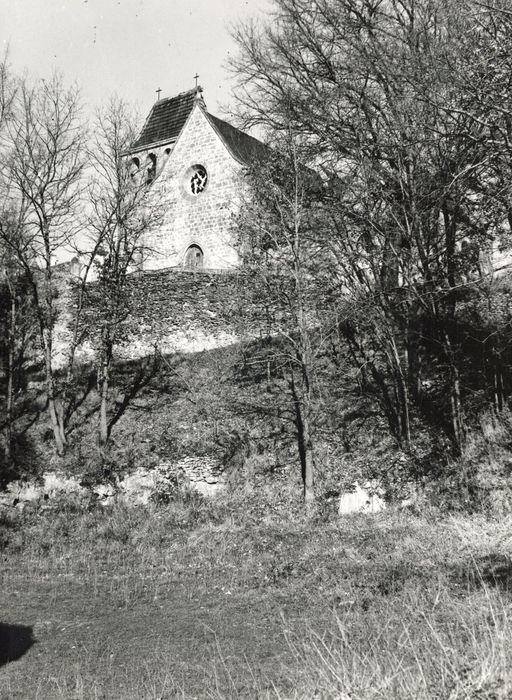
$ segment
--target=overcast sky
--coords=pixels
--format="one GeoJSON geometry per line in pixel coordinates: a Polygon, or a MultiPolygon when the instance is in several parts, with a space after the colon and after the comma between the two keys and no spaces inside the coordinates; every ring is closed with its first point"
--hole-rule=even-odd
{"type": "Polygon", "coordinates": [[[192,88],[195,83],[193,76],[198,72],[208,110],[220,115],[221,106],[229,106],[231,100],[229,78],[225,69],[226,60],[235,50],[229,35],[229,25],[260,15],[271,8],[271,0],[9,0],[2,0],[0,12],[0,39],[4,47],[10,45],[10,64],[16,73],[27,69],[30,74],[47,78],[55,67],[63,72],[67,81],[75,81],[81,86],[85,103],[89,106],[101,104],[114,92],[136,106],[144,118],[156,98],[156,89],[160,87],[164,98],[192,88]]]}

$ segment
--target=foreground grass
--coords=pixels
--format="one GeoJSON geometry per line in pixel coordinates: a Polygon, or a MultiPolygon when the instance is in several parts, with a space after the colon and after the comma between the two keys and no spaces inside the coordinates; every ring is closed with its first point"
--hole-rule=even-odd
{"type": "Polygon", "coordinates": [[[0,668],[0,698],[420,698],[507,698],[512,696],[512,520],[499,522],[476,518],[422,518],[391,513],[370,517],[326,517],[278,514],[261,519],[228,507],[207,507],[194,500],[158,508],[115,508],[85,511],[72,507],[3,516],[0,622],[31,627],[36,642],[24,655],[0,668]]]}

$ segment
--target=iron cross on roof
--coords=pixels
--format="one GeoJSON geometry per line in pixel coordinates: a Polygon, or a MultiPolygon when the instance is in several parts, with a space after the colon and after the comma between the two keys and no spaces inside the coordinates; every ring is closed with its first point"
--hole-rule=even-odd
{"type": "Polygon", "coordinates": [[[161,87],[160,89],[159,87],[156,91],[157,95],[158,102],[160,99],[160,94],[162,91],[161,87]]]}
{"type": "Polygon", "coordinates": [[[195,81],[195,85],[196,91],[198,86],[198,81],[199,75],[196,73],[194,77],[195,81]]]}

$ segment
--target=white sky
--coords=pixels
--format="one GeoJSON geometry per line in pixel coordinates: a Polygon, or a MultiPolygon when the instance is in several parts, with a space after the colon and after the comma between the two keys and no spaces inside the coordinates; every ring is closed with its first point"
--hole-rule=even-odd
{"type": "Polygon", "coordinates": [[[222,108],[233,104],[229,79],[225,66],[227,59],[236,50],[229,35],[229,26],[262,14],[270,9],[272,0],[0,0],[0,46],[9,46],[11,67],[17,73],[27,70],[29,74],[44,78],[49,77],[53,69],[59,69],[64,75],[66,82],[76,82],[82,88],[83,100],[89,111],[115,93],[135,106],[144,119],[155,99],[157,87],[162,89],[161,97],[170,97],[195,86],[194,75],[198,72],[208,110],[222,116],[222,108]]]}

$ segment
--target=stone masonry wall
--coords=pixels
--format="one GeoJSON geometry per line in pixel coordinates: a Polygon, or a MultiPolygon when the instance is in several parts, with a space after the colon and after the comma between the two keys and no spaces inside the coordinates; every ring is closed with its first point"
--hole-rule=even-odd
{"type": "Polygon", "coordinates": [[[126,338],[117,352],[124,357],[134,358],[150,354],[156,345],[162,353],[182,352],[191,353],[236,343],[241,333],[236,287],[237,281],[236,272],[217,273],[210,271],[195,272],[168,269],[134,274],[129,279],[130,314],[125,324],[126,338]]]}
{"type": "MultiPolygon", "coordinates": [[[[243,336],[252,335],[244,325],[240,296],[239,272],[235,269],[228,271],[199,270],[193,271],[172,268],[162,270],[138,272],[129,276],[127,283],[129,312],[120,333],[120,339],[115,348],[115,358],[120,359],[137,359],[151,354],[156,346],[163,354],[180,353],[193,353],[230,345],[238,342],[243,336]]],[[[63,367],[69,351],[76,304],[73,291],[74,277],[70,274],[59,281],[58,313],[54,330],[54,341],[53,354],[56,367],[63,367]]],[[[91,330],[94,336],[94,324],[99,322],[92,289],[82,322],[87,330],[91,330]]],[[[94,353],[90,337],[79,348],[76,355],[78,360],[87,361],[92,360],[94,353]]]]}
{"type": "Polygon", "coordinates": [[[143,269],[151,270],[182,265],[187,248],[193,244],[199,245],[204,252],[204,268],[224,269],[235,267],[238,263],[238,255],[232,244],[232,219],[239,206],[239,188],[241,180],[241,166],[231,155],[200,107],[196,105],[166,162],[152,186],[149,202],[153,201],[155,206],[161,207],[163,214],[162,222],[146,235],[145,242],[147,249],[143,269]],[[208,172],[208,182],[204,191],[195,197],[190,191],[190,167],[201,164],[208,172]]]}
{"type": "MultiPolygon", "coordinates": [[[[120,332],[120,339],[115,348],[115,358],[120,359],[134,359],[150,355],[157,347],[163,354],[180,353],[193,353],[230,345],[239,341],[248,332],[241,321],[238,270],[218,272],[212,271],[189,271],[173,268],[162,270],[141,272],[130,275],[127,282],[129,312],[120,332]]],[[[67,313],[62,313],[58,318],[55,330],[56,341],[54,351],[57,366],[65,359],[71,336],[74,303],[71,297],[66,295],[69,304],[67,313]]],[[[94,289],[89,296],[89,305],[85,312],[84,323],[94,334],[94,326],[98,317],[94,303],[94,289]]],[[[78,349],[77,358],[86,361],[93,358],[93,348],[89,339],[78,349]]]]}

